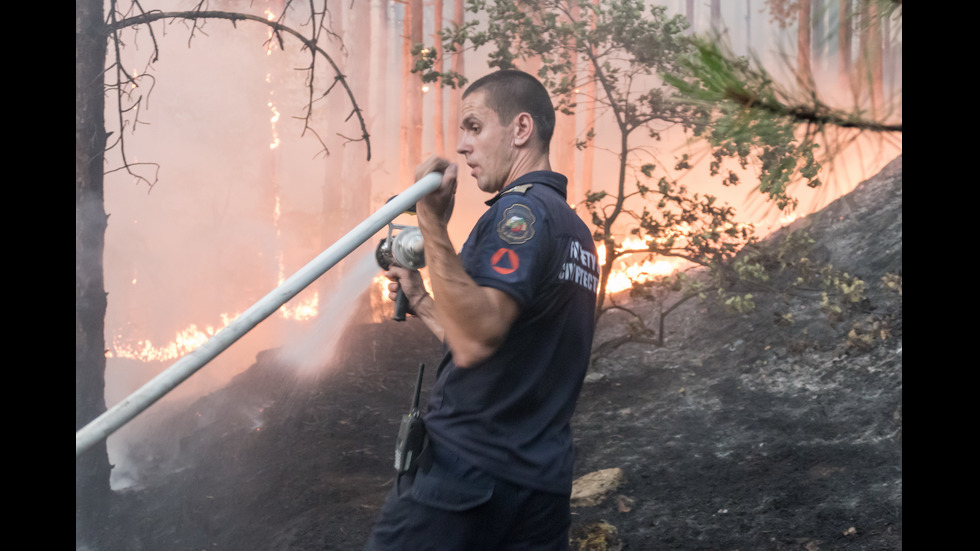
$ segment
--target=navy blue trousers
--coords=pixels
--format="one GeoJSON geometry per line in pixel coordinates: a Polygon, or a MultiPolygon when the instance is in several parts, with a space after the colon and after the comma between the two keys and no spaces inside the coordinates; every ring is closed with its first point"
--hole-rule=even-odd
{"type": "Polygon", "coordinates": [[[570,508],[568,495],[560,495],[529,489],[499,479],[463,462],[456,455],[433,447],[431,464],[422,466],[415,475],[402,474],[389,494],[366,547],[370,551],[564,551],[569,549],[570,508]]]}

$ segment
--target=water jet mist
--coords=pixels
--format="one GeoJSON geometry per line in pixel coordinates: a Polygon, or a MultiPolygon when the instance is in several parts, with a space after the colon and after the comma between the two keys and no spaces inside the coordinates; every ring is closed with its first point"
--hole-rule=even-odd
{"type": "Polygon", "coordinates": [[[297,372],[303,375],[315,376],[322,373],[332,360],[336,351],[337,344],[352,315],[356,313],[356,303],[372,285],[379,270],[374,258],[373,246],[369,243],[361,247],[351,255],[350,264],[333,288],[327,300],[320,304],[315,324],[307,330],[290,336],[284,344],[277,352],[278,363],[295,368],[297,372]]]}
{"type": "Polygon", "coordinates": [[[271,292],[254,304],[208,341],[175,363],[125,399],[76,432],[76,457],[117,430],[196,372],[261,322],[384,227],[392,220],[416,204],[418,200],[438,187],[442,178],[442,173],[430,173],[402,193],[396,196],[271,292]]]}

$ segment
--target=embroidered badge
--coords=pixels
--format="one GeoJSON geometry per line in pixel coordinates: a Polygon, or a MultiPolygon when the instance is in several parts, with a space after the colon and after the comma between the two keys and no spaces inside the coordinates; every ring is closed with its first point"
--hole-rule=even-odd
{"type": "Polygon", "coordinates": [[[533,224],[536,219],[528,207],[522,204],[514,204],[504,210],[502,218],[497,225],[497,232],[499,237],[508,244],[521,244],[530,240],[534,235],[534,231],[533,224]]]}
{"type": "Polygon", "coordinates": [[[494,270],[502,275],[506,275],[515,272],[519,266],[519,257],[513,250],[506,248],[499,248],[491,258],[491,265],[494,270]]]}

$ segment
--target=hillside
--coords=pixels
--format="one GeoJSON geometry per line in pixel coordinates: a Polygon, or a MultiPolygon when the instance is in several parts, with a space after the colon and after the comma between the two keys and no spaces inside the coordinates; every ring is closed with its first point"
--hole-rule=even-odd
{"type": "MultiPolygon", "coordinates": [[[[595,359],[574,420],[579,475],[610,468],[622,469],[622,482],[603,502],[573,509],[574,549],[673,550],[893,550],[902,548],[902,297],[881,278],[902,273],[902,160],[900,156],[881,172],[823,210],[772,236],[763,247],[774,246],[792,230],[806,228],[815,240],[814,254],[866,282],[864,299],[835,319],[822,313],[818,294],[757,293],[755,311],[745,315],[728,314],[713,304],[692,301],[670,316],[665,347],[628,342],[595,359]],[[581,542],[603,525],[605,532],[587,547],[581,542]]],[[[400,416],[407,410],[419,362],[431,367],[424,381],[429,385],[439,358],[439,345],[417,320],[350,327],[336,368],[316,381],[300,380],[269,351],[223,389],[190,403],[153,414],[143,440],[135,441],[129,453],[140,470],[139,485],[120,492],[113,520],[119,542],[106,548],[134,550],[360,550],[392,479],[393,447],[400,416]]],[[[626,319],[607,318],[600,338],[621,332],[626,319]]]]}

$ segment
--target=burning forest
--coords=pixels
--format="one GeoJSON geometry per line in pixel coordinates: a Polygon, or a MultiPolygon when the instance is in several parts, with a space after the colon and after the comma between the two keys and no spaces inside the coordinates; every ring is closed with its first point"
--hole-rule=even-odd
{"type": "MultiPolygon", "coordinates": [[[[599,350],[609,354],[636,354],[690,364],[664,340],[671,315],[686,340],[707,291],[748,317],[754,280],[743,274],[765,263],[747,254],[765,240],[845,196],[901,155],[901,13],[870,13],[854,1],[854,14],[814,2],[729,3],[637,2],[636,36],[661,35],[660,51],[602,36],[606,1],[588,10],[574,2],[533,2],[514,13],[495,2],[470,12],[463,0],[326,2],[300,6],[288,0],[187,2],[174,0],[138,4],[87,2],[106,45],[103,106],[76,106],[76,156],[81,115],[99,110],[106,135],[96,212],[90,216],[87,184],[76,186],[76,429],[228,329],[247,310],[414,183],[414,166],[432,153],[452,157],[457,139],[460,84],[499,67],[500,60],[547,78],[558,112],[551,165],[569,177],[569,202],[594,231],[603,272],[599,350]],[[695,37],[712,37],[736,58],[735,71],[761,64],[790,89],[802,82],[819,94],[828,121],[855,102],[887,130],[844,129],[795,121],[791,145],[754,141],[740,148],[714,133],[728,118],[707,119],[703,97],[682,105],[660,71],[677,71],[695,37]],[[593,25],[573,46],[547,42],[562,31],[532,18],[537,10],[593,25]],[[786,191],[760,177],[780,172],[766,163],[781,147],[802,161],[786,175],[786,191]],[[103,315],[83,315],[93,301],[82,282],[105,287],[103,315]],[[85,248],[84,228],[105,226],[102,254],[85,248]],[[93,363],[104,372],[104,389],[90,390],[79,378],[93,363]],[[83,334],[105,345],[80,346],[83,334]],[[717,282],[703,275],[724,266],[717,282]]],[[[414,319],[398,324],[376,256],[382,229],[160,400],[103,441],[109,468],[87,458],[76,466],[76,548],[190,549],[257,539],[266,548],[302,548],[355,549],[378,498],[377,491],[355,496],[346,482],[322,497],[298,488],[288,469],[322,480],[309,469],[358,477],[352,484],[382,484],[391,412],[408,404],[403,382],[418,362],[438,363],[438,344],[420,333],[414,319]],[[247,499],[276,499],[278,532],[271,540],[195,498],[182,507],[179,496],[153,489],[184,472],[199,478],[220,467],[254,490],[247,499]],[[116,519],[136,527],[123,547],[90,545],[88,493],[106,473],[108,496],[125,495],[150,515],[167,506],[180,508],[185,519],[155,531],[133,511],[116,519]],[[258,442],[270,428],[313,422],[319,410],[335,429],[304,428],[336,457],[317,459],[311,450],[295,450],[255,468],[258,442]],[[289,490],[316,510],[326,504],[352,510],[288,545],[285,524],[302,517],[300,503],[284,506],[272,495],[289,490]],[[350,534],[325,536],[349,522],[350,534]],[[343,466],[361,461],[370,474],[343,466]]],[[[451,230],[459,246],[485,206],[472,177],[462,169],[451,230]]],[[[608,364],[596,359],[595,389],[615,379],[608,364]]],[[[586,426],[603,414],[587,404],[581,418],[586,426]]],[[[665,548],[717,548],[713,542],[686,542],[665,548]]],[[[76,60],[94,46],[76,42],[76,60]]],[[[392,223],[414,224],[407,212],[392,223]]],[[[630,549],[661,548],[634,541],[630,549]]],[[[620,516],[632,507],[620,500],[620,516]]]]}

